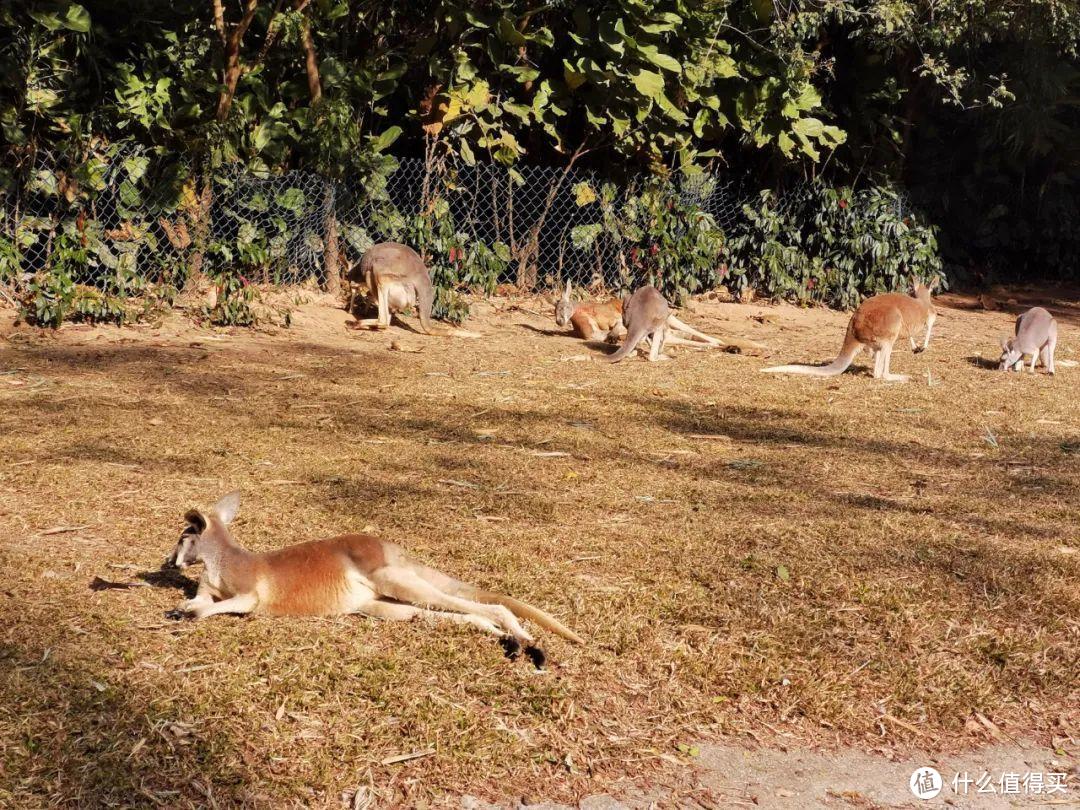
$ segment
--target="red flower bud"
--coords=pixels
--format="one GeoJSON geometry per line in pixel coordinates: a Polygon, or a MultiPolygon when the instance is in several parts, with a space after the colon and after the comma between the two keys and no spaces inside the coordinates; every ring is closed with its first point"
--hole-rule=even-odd
{"type": "Polygon", "coordinates": [[[659,252],[659,248],[656,244],[652,244],[650,247],[650,255],[654,256],[659,252]]]}
{"type": "Polygon", "coordinates": [[[846,209],[848,205],[848,203],[846,199],[841,199],[839,202],[839,207],[842,209],[846,209]]]}

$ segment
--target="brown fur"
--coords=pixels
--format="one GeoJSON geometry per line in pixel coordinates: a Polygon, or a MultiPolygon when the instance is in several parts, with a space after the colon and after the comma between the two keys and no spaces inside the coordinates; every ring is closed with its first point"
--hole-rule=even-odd
{"type": "Polygon", "coordinates": [[[276,616],[361,614],[390,619],[438,619],[470,624],[491,633],[509,635],[527,646],[534,641],[518,622],[517,617],[528,619],[578,644],[583,640],[553,617],[543,611],[505,595],[480,590],[412,560],[399,546],[366,534],[349,534],[302,543],[260,554],[247,551],[234,541],[227,527],[239,505],[237,493],[229,493],[210,512],[189,511],[186,516],[189,525],[178,542],[170,561],[179,568],[198,562],[205,564],[197,595],[179,607],[199,619],[222,613],[256,613],[276,616]]]}
{"type": "Polygon", "coordinates": [[[659,360],[662,356],[670,310],[669,306],[661,294],[655,287],[646,286],[638,289],[627,300],[623,309],[622,323],[626,331],[626,337],[622,346],[614,353],[604,358],[606,362],[617,363],[633,352],[641,341],[648,336],[652,343],[648,360],[653,361],[659,360]]]}
{"type": "Polygon", "coordinates": [[[622,301],[618,299],[611,299],[610,301],[578,304],[570,321],[575,336],[583,340],[603,339],[614,326],[622,322],[622,301]]]}
{"type": "Polygon", "coordinates": [[[437,329],[432,325],[431,316],[435,293],[428,271],[421,257],[411,247],[395,242],[383,242],[369,248],[358,263],[348,269],[346,276],[350,284],[349,312],[353,310],[356,283],[363,284],[378,306],[378,318],[357,321],[360,327],[384,329],[390,326],[392,314],[400,312],[410,307],[416,307],[422,331],[427,335],[470,337],[480,337],[475,333],[454,329],[437,329]]]}
{"type": "MultiPolygon", "coordinates": [[[[561,298],[552,301],[555,305],[555,319],[558,326],[571,325],[573,335],[584,340],[605,340],[614,341],[625,334],[623,326],[623,301],[617,298],[604,302],[592,302],[574,303],[571,299],[572,284],[568,281],[561,298]]],[[[722,345],[720,341],[689,326],[670,314],[667,321],[666,343],[703,348],[722,345]],[[689,334],[689,339],[671,333],[689,334]]]]}
{"type": "Polygon", "coordinates": [[[844,372],[863,348],[869,347],[875,356],[874,377],[891,381],[907,381],[907,376],[890,373],[891,354],[896,341],[905,337],[910,340],[913,351],[923,351],[928,347],[932,328],[936,316],[931,297],[931,287],[915,282],[913,294],[889,293],[872,297],[864,301],[850,319],[841,350],[836,360],[825,366],[790,365],[761,369],[765,372],[791,373],[827,377],[844,372]],[[926,331],[921,348],[916,347],[914,335],[924,327],[926,331]]]}

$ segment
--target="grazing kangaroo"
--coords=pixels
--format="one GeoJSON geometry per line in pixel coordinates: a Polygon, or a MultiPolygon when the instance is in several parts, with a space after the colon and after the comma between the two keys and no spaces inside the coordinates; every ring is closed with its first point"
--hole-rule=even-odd
{"type": "Polygon", "coordinates": [[[1055,374],[1054,357],[1057,339],[1057,322],[1045,308],[1035,307],[1021,314],[1015,321],[1015,337],[1002,336],[1000,340],[1002,351],[1000,362],[1000,370],[1023,370],[1023,357],[1031,354],[1031,369],[1034,374],[1037,359],[1041,358],[1050,376],[1055,374]]]}
{"type": "Polygon", "coordinates": [[[913,280],[913,295],[890,293],[874,296],[864,301],[857,309],[850,320],[839,356],[831,363],[824,366],[792,365],[763,368],[764,373],[788,373],[824,377],[839,375],[845,371],[863,348],[868,347],[872,350],[874,359],[873,378],[904,383],[910,378],[906,375],[890,373],[891,356],[896,341],[906,334],[914,352],[922,352],[928,347],[936,314],[931,298],[932,285],[928,286],[913,280]],[[925,326],[926,331],[921,347],[917,347],[913,334],[925,326]]]}
{"type": "Polygon", "coordinates": [[[427,335],[470,337],[481,337],[476,333],[458,329],[436,330],[431,321],[431,315],[435,294],[428,272],[420,256],[410,247],[396,242],[385,242],[374,245],[366,251],[358,263],[353,264],[346,273],[350,286],[348,309],[352,313],[355,296],[355,284],[362,283],[377,303],[379,316],[375,319],[359,319],[357,327],[384,329],[390,327],[391,315],[414,306],[417,310],[422,331],[427,335]]]}
{"type": "Polygon", "coordinates": [[[196,597],[181,604],[178,609],[199,619],[226,613],[276,615],[338,615],[355,613],[391,620],[430,619],[469,624],[501,637],[508,653],[513,658],[522,647],[537,667],[543,666],[545,655],[517,618],[528,619],[578,644],[584,640],[546,612],[504,595],[480,590],[412,560],[396,545],[365,534],[349,534],[293,545],[261,554],[243,549],[232,537],[228,528],[239,508],[239,492],[228,493],[209,511],[190,510],[185,514],[187,525],[165,567],[183,568],[200,561],[204,566],[196,597]]]}
{"type": "Polygon", "coordinates": [[[622,346],[614,353],[604,359],[610,363],[617,363],[633,352],[641,341],[648,335],[651,340],[650,361],[657,361],[661,357],[667,331],[670,309],[667,302],[655,287],[648,286],[637,289],[623,304],[622,325],[626,331],[626,337],[622,346]]]}
{"type": "MultiPolygon", "coordinates": [[[[621,337],[624,332],[622,327],[623,301],[616,298],[606,302],[575,303],[570,299],[572,283],[568,280],[563,294],[555,303],[555,322],[561,327],[571,324],[574,335],[584,340],[602,340],[621,337]]],[[[669,332],[679,332],[691,335],[691,339],[685,339],[675,334],[667,334],[667,342],[671,345],[684,345],[703,348],[702,344],[713,346],[723,345],[719,340],[694,329],[669,313],[668,326],[669,332]]]]}

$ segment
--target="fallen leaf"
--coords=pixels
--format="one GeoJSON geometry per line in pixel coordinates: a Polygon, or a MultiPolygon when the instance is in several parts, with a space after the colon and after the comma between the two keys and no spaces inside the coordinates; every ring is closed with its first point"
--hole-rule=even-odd
{"type": "Polygon", "coordinates": [[[83,525],[71,526],[60,526],[45,530],[38,533],[38,536],[47,536],[65,533],[69,533],[79,531],[90,527],[88,523],[83,525]]]}
{"type": "Polygon", "coordinates": [[[435,754],[435,749],[425,749],[409,753],[396,755],[385,758],[381,762],[382,765],[386,765],[395,764],[429,756],[435,754]]]}

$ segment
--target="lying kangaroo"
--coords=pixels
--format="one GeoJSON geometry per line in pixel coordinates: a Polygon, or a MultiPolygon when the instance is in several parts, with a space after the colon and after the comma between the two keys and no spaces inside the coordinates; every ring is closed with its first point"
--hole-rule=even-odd
{"type": "Polygon", "coordinates": [[[200,561],[204,566],[196,597],[181,604],[178,609],[199,619],[226,613],[279,615],[338,615],[355,613],[391,620],[430,619],[469,624],[502,637],[507,653],[514,657],[524,644],[526,654],[540,668],[546,656],[517,620],[523,617],[578,644],[584,640],[549,614],[510,597],[478,589],[410,559],[399,546],[364,534],[349,534],[300,544],[261,554],[247,551],[234,541],[228,528],[239,508],[239,492],[231,492],[205,513],[193,509],[185,515],[187,525],[165,567],[183,568],[200,561]]]}
{"type": "Polygon", "coordinates": [[[574,336],[584,340],[604,340],[613,328],[622,324],[623,302],[616,298],[606,302],[589,302],[575,303],[570,299],[572,283],[568,280],[562,297],[555,302],[555,321],[558,326],[563,327],[570,323],[574,336]]]}
{"type": "Polygon", "coordinates": [[[1000,362],[1000,370],[1023,370],[1023,359],[1025,355],[1031,355],[1031,370],[1034,374],[1037,359],[1041,357],[1043,364],[1051,376],[1055,373],[1054,356],[1057,339],[1057,322],[1045,308],[1035,307],[1020,315],[1015,321],[1015,337],[1002,336],[1000,340],[1002,351],[1000,362]]]}
{"type": "MultiPolygon", "coordinates": [[[[575,303],[570,299],[572,285],[568,280],[563,294],[555,303],[555,322],[561,327],[571,324],[574,335],[584,340],[602,340],[621,337],[624,332],[622,327],[623,301],[617,298],[604,302],[575,303]]],[[[713,346],[723,345],[719,340],[694,329],[677,318],[672,314],[668,314],[668,331],[690,334],[691,339],[685,339],[676,334],[667,334],[667,342],[672,345],[685,345],[703,348],[702,344],[713,346]]]]}
{"type": "Polygon", "coordinates": [[[910,378],[906,375],[890,373],[890,364],[893,348],[899,337],[908,336],[913,352],[922,352],[928,347],[936,314],[931,298],[931,291],[936,282],[929,286],[913,280],[913,296],[897,293],[889,293],[871,297],[861,304],[851,318],[839,356],[830,364],[823,366],[791,365],[763,368],[762,372],[777,373],[789,373],[825,377],[838,375],[844,372],[863,348],[868,347],[872,350],[874,359],[874,378],[889,381],[904,382],[910,378]],[[926,331],[921,347],[917,346],[913,335],[924,326],[926,331]]]}
{"type": "Polygon", "coordinates": [[[621,326],[625,327],[626,337],[623,344],[616,352],[605,358],[606,362],[615,363],[619,362],[634,351],[642,340],[649,336],[651,340],[650,361],[656,361],[660,359],[665,341],[670,313],[669,305],[657,289],[651,286],[646,286],[638,289],[624,302],[621,326]]]}
{"type": "Polygon", "coordinates": [[[362,283],[367,287],[368,295],[374,297],[378,307],[378,318],[358,320],[357,327],[384,329],[390,327],[391,315],[412,307],[417,309],[421,327],[424,333],[430,335],[468,337],[481,337],[476,333],[458,329],[436,330],[431,321],[431,315],[435,294],[428,272],[421,258],[411,247],[395,242],[385,242],[374,245],[366,251],[360,261],[350,267],[346,274],[351,287],[348,308],[352,313],[355,296],[355,284],[362,283]]]}

